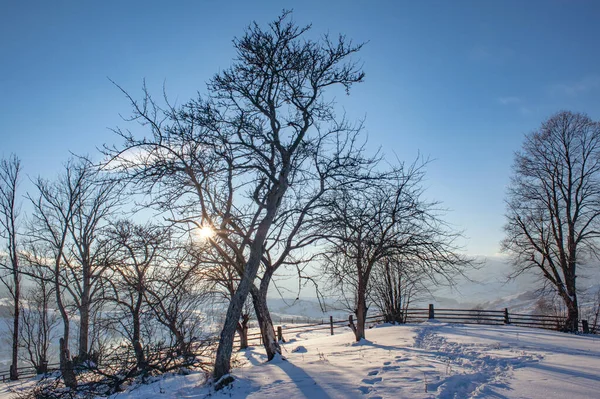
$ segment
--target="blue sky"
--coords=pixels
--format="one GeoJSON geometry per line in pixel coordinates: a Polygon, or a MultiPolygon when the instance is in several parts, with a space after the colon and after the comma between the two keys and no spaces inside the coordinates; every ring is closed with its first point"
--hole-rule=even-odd
{"type": "Polygon", "coordinates": [[[298,24],[313,23],[313,34],[343,33],[357,42],[369,41],[360,54],[367,80],[352,91],[351,96],[337,98],[351,120],[365,117],[370,146],[381,146],[388,155],[412,162],[419,153],[432,159],[427,176],[428,197],[442,201],[451,210],[446,219],[467,235],[466,249],[470,254],[494,255],[499,249],[504,219],[504,196],[514,152],[520,148],[524,133],[531,131],[554,112],[564,109],[588,113],[593,119],[600,119],[600,54],[598,50],[600,1],[379,1],[363,2],[341,1],[263,2],[241,1],[176,1],[30,2],[5,0],[0,3],[0,156],[17,153],[29,175],[54,176],[71,152],[96,156],[96,146],[119,141],[109,128],[117,126],[127,127],[118,114],[129,114],[127,101],[108,79],[112,79],[136,96],[145,77],[151,91],[160,96],[164,82],[169,98],[182,102],[204,89],[204,84],[214,73],[229,66],[234,53],[230,42],[254,19],[263,25],[277,16],[283,8],[292,8],[298,24]]]}

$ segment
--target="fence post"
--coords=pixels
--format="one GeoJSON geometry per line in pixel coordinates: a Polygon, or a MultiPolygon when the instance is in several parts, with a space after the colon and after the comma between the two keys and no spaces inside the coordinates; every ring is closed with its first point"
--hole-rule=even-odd
{"type": "Polygon", "coordinates": [[[283,341],[282,327],[280,326],[278,326],[277,329],[277,333],[278,341],[281,342],[283,341]]]}
{"type": "Polygon", "coordinates": [[[430,320],[435,318],[434,311],[434,304],[429,304],[429,313],[428,317],[430,320]]]}
{"type": "Polygon", "coordinates": [[[510,324],[510,322],[508,308],[505,308],[504,311],[504,324],[510,324]]]}
{"type": "Polygon", "coordinates": [[[588,320],[582,320],[582,325],[583,333],[585,334],[589,334],[589,327],[588,320]]]}
{"type": "Polygon", "coordinates": [[[330,316],[330,334],[333,335],[334,335],[333,320],[333,316],[330,316]]]}

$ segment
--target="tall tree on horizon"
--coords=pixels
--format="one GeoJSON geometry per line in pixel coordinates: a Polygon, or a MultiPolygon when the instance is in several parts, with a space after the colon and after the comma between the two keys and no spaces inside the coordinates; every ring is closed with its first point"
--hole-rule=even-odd
{"type": "Polygon", "coordinates": [[[579,268],[589,259],[598,255],[600,232],[600,124],[592,120],[585,114],[562,111],[543,122],[540,128],[526,135],[522,150],[515,154],[512,177],[507,196],[506,237],[502,243],[503,249],[513,257],[515,268],[514,277],[529,271],[537,273],[546,286],[550,286],[564,302],[567,309],[567,316],[563,329],[570,332],[578,331],[579,311],[577,286],[576,282],[579,268]]]}

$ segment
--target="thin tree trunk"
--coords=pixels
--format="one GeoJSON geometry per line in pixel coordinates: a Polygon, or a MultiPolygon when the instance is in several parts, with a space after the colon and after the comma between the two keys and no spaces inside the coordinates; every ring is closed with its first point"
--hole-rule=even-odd
{"type": "Polygon", "coordinates": [[[168,323],[167,327],[171,333],[175,338],[175,345],[178,356],[186,356],[190,355],[190,346],[185,343],[185,337],[178,328],[176,323],[175,316],[173,313],[173,317],[168,316],[168,323]]]}
{"type": "Polygon", "coordinates": [[[238,322],[237,331],[238,335],[240,339],[240,350],[243,350],[248,348],[248,324],[250,316],[249,314],[243,314],[241,320],[241,322],[238,322]]]}
{"type": "Polygon", "coordinates": [[[12,349],[12,363],[10,367],[10,380],[18,380],[19,377],[18,372],[18,350],[19,328],[20,306],[20,284],[19,277],[16,267],[13,275],[15,284],[14,291],[14,311],[13,326],[12,349]]]}
{"type": "Polygon", "coordinates": [[[68,351],[69,344],[70,326],[69,317],[64,306],[60,297],[58,283],[57,285],[57,306],[61,315],[63,322],[63,338],[65,343],[65,347],[68,351]]]}
{"type": "Polygon", "coordinates": [[[74,389],[77,387],[77,383],[75,374],[73,368],[73,363],[70,357],[68,346],[68,342],[62,337],[59,342],[60,346],[60,365],[62,376],[65,386],[74,389]]]}
{"type": "Polygon", "coordinates": [[[263,291],[263,284],[261,284],[261,288],[260,290],[253,286],[251,288],[252,299],[258,323],[260,327],[263,344],[266,351],[268,361],[272,360],[276,354],[281,354],[281,349],[274,332],[274,328],[268,307],[266,298],[267,294],[266,289],[269,285],[265,283],[263,291]]]}
{"type": "Polygon", "coordinates": [[[57,260],[55,272],[55,286],[57,305],[63,321],[63,336],[60,340],[59,352],[60,368],[64,383],[67,387],[76,388],[77,384],[69,351],[69,339],[70,327],[69,318],[61,298],[59,280],[59,264],[57,260]]]}
{"type": "Polygon", "coordinates": [[[40,346],[40,354],[38,360],[38,366],[37,370],[36,370],[38,374],[46,373],[47,371],[48,360],[47,359],[47,352],[49,343],[49,339],[48,312],[48,295],[45,282],[41,284],[42,296],[42,313],[40,316],[41,329],[40,346]]]}
{"type": "Polygon", "coordinates": [[[143,348],[140,341],[140,319],[139,312],[134,312],[133,319],[133,326],[132,343],[134,351],[136,358],[136,366],[138,370],[145,371],[147,368],[147,364],[144,353],[143,348]]]}
{"type": "Polygon", "coordinates": [[[143,300],[143,296],[142,285],[137,285],[138,296],[132,313],[133,321],[133,338],[132,342],[136,358],[137,366],[138,370],[142,370],[144,371],[148,368],[148,364],[146,360],[142,345],[140,341],[141,331],[141,323],[140,318],[141,308],[143,300]]]}
{"type": "Polygon", "coordinates": [[[89,260],[89,250],[87,247],[83,256],[82,269],[82,291],[79,311],[80,315],[79,341],[78,354],[78,358],[79,362],[83,362],[87,360],[89,356],[89,329],[90,309],[91,299],[90,301],[91,279],[90,273],[91,266],[89,260]]]}
{"type": "Polygon", "coordinates": [[[85,295],[81,298],[82,300],[80,310],[80,320],[79,337],[78,360],[80,362],[85,362],[88,358],[88,345],[89,323],[89,302],[85,295]]]}

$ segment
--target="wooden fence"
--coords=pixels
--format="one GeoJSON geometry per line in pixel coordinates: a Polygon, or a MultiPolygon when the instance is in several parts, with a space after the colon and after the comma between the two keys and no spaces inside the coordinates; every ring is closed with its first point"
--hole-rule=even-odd
{"type": "MultiPolygon", "coordinates": [[[[435,308],[431,303],[428,308],[413,308],[405,311],[404,318],[404,323],[416,323],[434,319],[442,322],[464,324],[507,325],[511,325],[552,330],[559,330],[563,325],[566,319],[565,317],[548,315],[536,315],[517,313],[510,313],[508,309],[499,310],[435,308]]],[[[335,320],[330,316],[329,321],[289,326],[280,326],[274,332],[279,340],[284,340],[292,334],[326,330],[330,330],[330,335],[334,335],[335,330],[349,327],[350,319],[335,320]]],[[[590,326],[586,320],[581,320],[580,329],[583,333],[599,333],[600,325],[590,326]]],[[[260,332],[248,334],[248,345],[262,345],[262,337],[260,332]]],[[[382,315],[367,316],[367,324],[383,322],[386,318],[382,315]]],[[[240,343],[236,335],[235,343],[240,343]]]]}
{"type": "MultiPolygon", "coordinates": [[[[38,375],[36,369],[32,366],[23,366],[18,368],[19,378],[22,379],[30,378],[38,375]]],[[[9,370],[0,371],[1,381],[5,382],[9,381],[10,374],[9,370]]],[[[48,364],[47,371],[54,371],[59,369],[59,364],[57,363],[55,364],[48,364]]]]}
{"type": "MultiPolygon", "coordinates": [[[[501,310],[465,309],[453,309],[443,308],[435,309],[433,303],[427,308],[415,308],[406,310],[404,316],[404,323],[413,323],[434,320],[450,323],[469,324],[502,325],[511,325],[554,330],[558,330],[565,323],[565,318],[560,316],[536,315],[512,313],[506,308],[501,310]]],[[[331,315],[328,321],[323,320],[313,323],[278,326],[274,333],[278,340],[284,341],[294,334],[328,330],[330,335],[334,335],[335,331],[343,328],[347,328],[352,321],[352,314],[348,319],[334,320],[331,315]]],[[[36,375],[36,369],[30,366],[18,367],[20,378],[28,378],[36,375]]],[[[581,320],[581,330],[585,333],[599,333],[600,325],[594,325],[590,326],[586,320],[581,320]]],[[[248,345],[262,345],[262,337],[260,332],[248,333],[248,345]]],[[[385,319],[383,315],[373,315],[366,318],[368,325],[380,323],[385,319]]],[[[7,381],[9,377],[9,371],[0,371],[0,377],[3,381],[7,381]]],[[[48,371],[54,371],[58,369],[59,364],[48,364],[48,371]]],[[[205,341],[218,342],[218,336],[205,341]]],[[[237,334],[234,343],[239,345],[239,338],[237,334]]]]}
{"type": "MultiPolygon", "coordinates": [[[[406,313],[406,322],[417,322],[432,319],[450,323],[471,324],[503,325],[508,324],[517,326],[537,328],[553,330],[560,330],[566,321],[566,317],[561,316],[512,313],[506,308],[502,310],[466,309],[435,309],[431,303],[427,309],[409,309],[406,313]]],[[[596,325],[590,326],[587,320],[580,320],[580,331],[584,333],[597,333],[600,326],[596,325]]]]}

